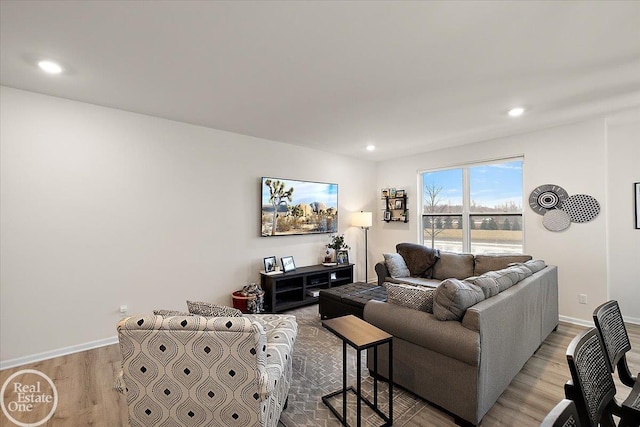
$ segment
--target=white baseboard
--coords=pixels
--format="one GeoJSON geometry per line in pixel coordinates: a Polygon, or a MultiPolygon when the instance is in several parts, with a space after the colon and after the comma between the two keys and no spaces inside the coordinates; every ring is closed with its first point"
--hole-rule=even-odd
{"type": "MultiPolygon", "coordinates": [[[[566,316],[559,315],[559,320],[565,322],[583,326],[590,327],[595,327],[593,320],[588,320],[578,319],[566,316]]],[[[640,325],[640,319],[632,317],[624,316],[623,315],[623,319],[625,323],[629,323],[633,324],[640,325]]]]}
{"type": "Polygon", "coordinates": [[[0,370],[2,370],[36,362],[75,353],[118,343],[118,337],[116,336],[62,348],[27,356],[17,358],[3,361],[0,361],[0,370]]]}

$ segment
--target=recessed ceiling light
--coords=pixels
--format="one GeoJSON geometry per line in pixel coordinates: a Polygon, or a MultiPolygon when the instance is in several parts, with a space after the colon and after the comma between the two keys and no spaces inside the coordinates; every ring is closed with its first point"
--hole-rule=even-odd
{"type": "Polygon", "coordinates": [[[374,151],[376,147],[374,145],[370,144],[366,146],[366,150],[369,151],[374,151]]]}
{"type": "Polygon", "coordinates": [[[60,74],[63,70],[61,66],[55,62],[47,60],[43,60],[43,61],[38,62],[38,66],[44,71],[51,74],[60,74]]]}
{"type": "Polygon", "coordinates": [[[511,117],[520,117],[524,112],[526,110],[522,107],[514,107],[508,111],[508,115],[511,117]]]}

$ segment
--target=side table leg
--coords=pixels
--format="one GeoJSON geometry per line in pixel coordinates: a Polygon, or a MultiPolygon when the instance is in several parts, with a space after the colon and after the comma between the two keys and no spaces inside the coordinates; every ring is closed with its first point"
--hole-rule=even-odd
{"type": "Polygon", "coordinates": [[[343,398],[343,419],[345,426],[347,422],[347,346],[346,341],[343,340],[343,398]]]}
{"type": "Polygon", "coordinates": [[[357,367],[357,427],[361,427],[361,415],[362,409],[361,411],[362,400],[361,395],[362,397],[361,391],[362,393],[361,384],[361,351],[359,348],[357,351],[357,361],[356,359],[357,367]]]}
{"type": "Polygon", "coordinates": [[[377,382],[378,372],[378,354],[377,349],[378,351],[378,345],[377,345],[373,347],[374,359],[374,367],[373,371],[374,375],[373,374],[374,386],[374,406],[377,410],[378,406],[377,400],[378,398],[378,386],[377,382]]]}
{"type": "Polygon", "coordinates": [[[394,424],[393,423],[393,338],[389,342],[389,400],[389,413],[390,425],[394,424]]]}

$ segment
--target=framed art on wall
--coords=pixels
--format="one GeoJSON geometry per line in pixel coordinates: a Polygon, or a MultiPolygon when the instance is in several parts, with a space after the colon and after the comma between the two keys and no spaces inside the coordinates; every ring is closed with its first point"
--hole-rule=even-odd
{"type": "Polygon", "coordinates": [[[634,182],[635,205],[635,227],[636,229],[640,229],[640,182],[636,182],[635,184],[634,182]]]}

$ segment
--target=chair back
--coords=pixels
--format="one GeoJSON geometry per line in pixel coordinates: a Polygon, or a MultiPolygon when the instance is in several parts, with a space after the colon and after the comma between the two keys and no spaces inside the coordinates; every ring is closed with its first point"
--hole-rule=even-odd
{"type": "Polygon", "coordinates": [[[611,300],[601,305],[595,309],[593,314],[594,322],[601,336],[605,348],[610,371],[614,372],[617,368],[619,376],[623,384],[633,388],[636,379],[631,373],[628,367],[626,357],[626,353],[631,350],[631,345],[621,312],[617,301],[611,300]]]}
{"type": "Polygon", "coordinates": [[[543,420],[540,427],[581,427],[575,403],[572,400],[564,399],[556,405],[543,420]]]}
{"type": "Polygon", "coordinates": [[[574,396],[571,396],[576,402],[581,424],[585,426],[597,427],[602,419],[610,416],[608,408],[614,398],[616,391],[615,385],[610,371],[599,333],[595,328],[591,328],[576,336],[571,342],[567,350],[566,355],[573,382],[574,396]]]}
{"type": "Polygon", "coordinates": [[[266,385],[261,380],[266,377],[266,337],[262,326],[244,317],[221,317],[179,316],[167,317],[150,315],[123,319],[117,326],[122,357],[123,378],[126,385],[126,394],[130,425],[154,427],[162,425],[181,426],[222,425],[232,427],[265,425],[266,405],[260,397],[265,394],[266,385]]]}

